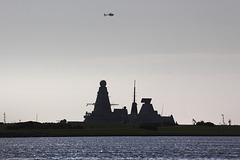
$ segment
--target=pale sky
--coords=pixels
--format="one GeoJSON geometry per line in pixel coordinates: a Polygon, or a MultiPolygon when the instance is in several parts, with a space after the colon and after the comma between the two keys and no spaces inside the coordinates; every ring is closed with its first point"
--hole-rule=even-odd
{"type": "Polygon", "coordinates": [[[152,97],[153,108],[164,115],[173,115],[178,124],[191,124],[193,118],[198,121],[210,121],[216,124],[222,123],[221,113],[225,115],[225,122],[231,119],[233,124],[240,124],[240,9],[240,1],[236,0],[103,0],[20,0],[0,0],[0,122],[3,121],[3,113],[6,112],[6,122],[35,121],[37,114],[39,122],[55,122],[62,119],[78,121],[83,121],[85,112],[93,111],[93,106],[86,106],[86,103],[95,102],[100,80],[106,80],[111,103],[119,103],[111,109],[127,107],[129,114],[133,97],[133,81],[137,80],[137,95],[138,111],[141,107],[141,98],[152,97]],[[104,17],[103,13],[115,13],[114,17],[104,17]]]}

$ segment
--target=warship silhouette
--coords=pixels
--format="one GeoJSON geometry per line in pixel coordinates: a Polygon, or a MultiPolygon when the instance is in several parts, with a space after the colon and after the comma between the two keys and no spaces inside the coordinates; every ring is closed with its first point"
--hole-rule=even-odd
{"type": "Polygon", "coordinates": [[[136,90],[135,81],[134,82],[134,96],[131,109],[131,113],[129,115],[125,106],[121,109],[117,109],[111,110],[111,106],[117,104],[111,104],[109,98],[107,88],[106,86],[107,84],[105,80],[101,80],[103,81],[100,81],[100,86],[97,95],[96,101],[95,103],[87,104],[88,105],[94,105],[94,109],[91,113],[87,112],[86,113],[84,117],[85,118],[84,123],[97,124],[117,124],[132,123],[136,124],[147,123],[159,123],[165,125],[171,125],[175,124],[173,116],[161,116],[158,112],[154,110],[153,106],[151,103],[151,98],[142,98],[141,103],[143,103],[139,112],[138,114],[137,108],[136,97],[135,99],[136,94],[136,90]]]}

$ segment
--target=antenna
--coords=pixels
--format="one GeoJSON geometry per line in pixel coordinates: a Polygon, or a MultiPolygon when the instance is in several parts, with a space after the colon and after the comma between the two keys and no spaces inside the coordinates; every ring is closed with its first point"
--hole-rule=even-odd
{"type": "Polygon", "coordinates": [[[87,103],[86,106],[91,105],[95,105],[95,103],[87,103]]]}
{"type": "Polygon", "coordinates": [[[3,116],[4,114],[4,123],[6,123],[6,113],[4,112],[3,116]]]}
{"type": "Polygon", "coordinates": [[[163,115],[164,104],[163,102],[162,108],[161,115],[163,115]]]}
{"type": "MultiPolygon", "coordinates": [[[[95,105],[95,103],[87,103],[86,106],[93,105],[95,105]]],[[[111,106],[116,105],[120,105],[118,104],[112,103],[114,104],[110,104],[111,106]]]]}
{"type": "Polygon", "coordinates": [[[136,91],[136,80],[134,80],[134,97],[133,101],[135,104],[136,91]]]}

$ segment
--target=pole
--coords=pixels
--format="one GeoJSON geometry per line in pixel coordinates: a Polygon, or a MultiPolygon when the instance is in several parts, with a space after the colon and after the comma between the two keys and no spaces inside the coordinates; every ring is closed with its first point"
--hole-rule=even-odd
{"type": "Polygon", "coordinates": [[[6,123],[6,113],[4,111],[4,123],[6,123]]]}

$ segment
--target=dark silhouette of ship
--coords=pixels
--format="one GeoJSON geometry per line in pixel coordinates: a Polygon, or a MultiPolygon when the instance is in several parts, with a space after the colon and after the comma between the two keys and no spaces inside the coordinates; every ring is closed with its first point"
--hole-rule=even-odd
{"type": "Polygon", "coordinates": [[[96,101],[97,102],[91,104],[94,105],[94,110],[90,113],[86,112],[84,123],[99,124],[115,124],[130,123],[134,123],[138,124],[143,123],[159,123],[165,125],[171,125],[175,124],[173,116],[161,116],[158,112],[154,110],[153,106],[151,103],[151,98],[142,98],[141,102],[143,103],[143,104],[138,114],[137,105],[135,97],[136,90],[135,81],[134,82],[134,98],[132,103],[131,112],[129,115],[125,106],[121,109],[115,109],[112,113],[111,106],[111,105],[115,105],[110,103],[105,79],[100,82],[99,92],[98,90],[96,101]]]}

